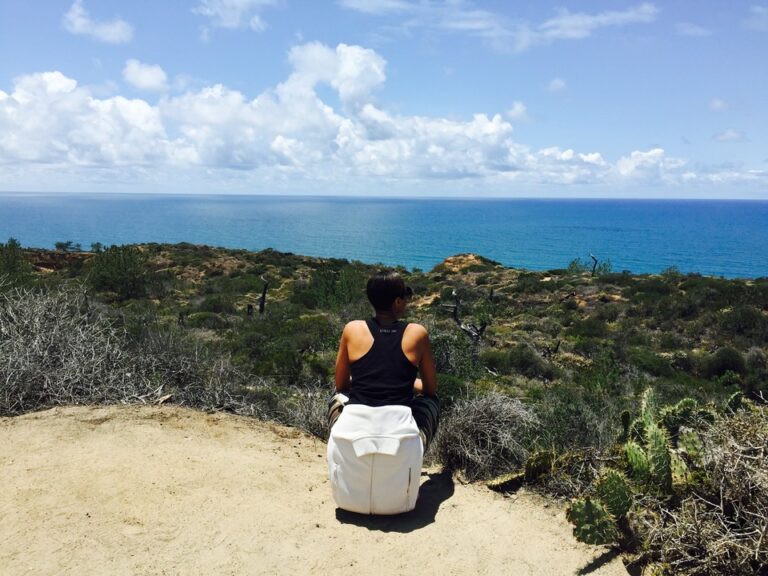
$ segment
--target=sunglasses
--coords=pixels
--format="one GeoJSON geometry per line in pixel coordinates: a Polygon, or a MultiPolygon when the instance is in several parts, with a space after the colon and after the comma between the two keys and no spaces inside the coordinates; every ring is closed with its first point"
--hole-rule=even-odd
{"type": "Polygon", "coordinates": [[[400,296],[401,298],[406,299],[411,298],[413,295],[413,291],[411,287],[407,286],[406,286],[403,292],[400,296]]]}

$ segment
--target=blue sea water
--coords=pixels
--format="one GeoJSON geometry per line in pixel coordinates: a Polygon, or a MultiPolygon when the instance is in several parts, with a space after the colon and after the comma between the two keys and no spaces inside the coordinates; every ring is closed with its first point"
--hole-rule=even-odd
{"type": "Polygon", "coordinates": [[[12,236],[29,247],[53,247],[54,242],[70,240],[87,248],[93,243],[187,242],[253,250],[268,248],[313,256],[334,257],[429,269],[452,254],[474,252],[513,267],[540,270],[565,267],[577,256],[588,261],[590,252],[601,260],[610,260],[615,271],[657,272],[674,265],[682,271],[729,277],[768,277],[768,201],[497,199],[431,199],[206,195],[106,194],[48,194],[0,193],[0,242],[12,236]]]}

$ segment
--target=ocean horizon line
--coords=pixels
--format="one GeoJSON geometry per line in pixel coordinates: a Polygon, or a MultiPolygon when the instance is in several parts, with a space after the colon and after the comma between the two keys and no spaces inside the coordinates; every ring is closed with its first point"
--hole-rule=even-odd
{"type": "Polygon", "coordinates": [[[298,199],[382,200],[473,201],[553,201],[557,202],[568,201],[643,201],[664,203],[669,202],[739,202],[768,203],[768,196],[764,198],[738,197],[689,197],[683,196],[665,197],[643,196],[488,196],[442,195],[374,195],[302,193],[214,192],[142,192],[32,191],[0,191],[0,197],[71,196],[107,197],[112,196],[128,197],[132,196],[153,197],[203,197],[224,198],[228,197],[241,198],[255,197],[273,199],[298,199]]]}

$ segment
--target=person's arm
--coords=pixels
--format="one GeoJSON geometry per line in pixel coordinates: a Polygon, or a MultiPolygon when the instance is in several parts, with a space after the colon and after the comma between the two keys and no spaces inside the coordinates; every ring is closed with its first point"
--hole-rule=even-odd
{"type": "Polygon", "coordinates": [[[343,392],[349,389],[350,383],[350,366],[347,343],[348,337],[348,325],[343,329],[336,361],[335,376],[335,388],[337,392],[343,392]]]}
{"type": "Polygon", "coordinates": [[[423,337],[420,339],[421,357],[419,365],[419,369],[421,385],[421,393],[425,395],[432,396],[436,395],[437,391],[436,369],[428,335],[425,329],[423,337]]]}

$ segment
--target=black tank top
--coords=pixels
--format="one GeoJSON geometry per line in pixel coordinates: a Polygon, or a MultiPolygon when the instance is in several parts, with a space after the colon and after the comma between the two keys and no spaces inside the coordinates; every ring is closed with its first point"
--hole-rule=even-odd
{"type": "Polygon", "coordinates": [[[365,355],[350,364],[351,380],[349,404],[362,404],[375,407],[387,405],[409,405],[413,397],[413,386],[417,373],[417,367],[412,364],[402,351],[402,339],[407,323],[397,322],[386,325],[379,325],[375,319],[367,319],[366,323],[373,337],[373,345],[365,355]]]}

